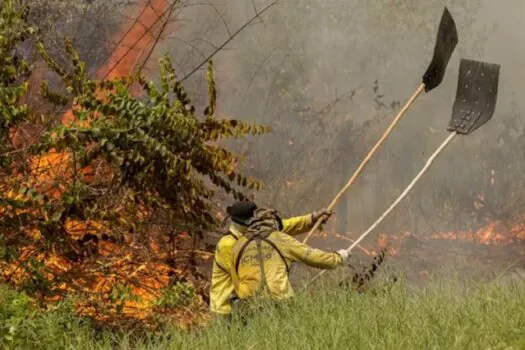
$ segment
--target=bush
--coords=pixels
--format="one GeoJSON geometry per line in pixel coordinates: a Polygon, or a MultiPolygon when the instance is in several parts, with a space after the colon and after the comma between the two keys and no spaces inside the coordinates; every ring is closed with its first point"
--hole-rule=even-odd
{"type": "Polygon", "coordinates": [[[30,299],[26,294],[13,291],[3,284],[0,288],[0,347],[5,348],[44,349],[62,349],[80,346],[84,340],[92,337],[94,333],[89,322],[76,316],[71,302],[63,302],[54,307],[47,310],[40,310],[35,304],[34,300],[30,299]]]}
{"type": "MultiPolygon", "coordinates": [[[[219,118],[215,115],[217,94],[213,66],[210,60],[207,73],[209,100],[202,113],[198,112],[177,76],[169,57],[160,59],[160,83],[155,83],[142,76],[131,76],[99,81],[89,77],[85,64],[69,39],[65,38],[65,51],[60,60],[47,50],[37,29],[28,24],[27,16],[30,0],[4,0],[0,9],[0,213],[0,264],[5,282],[47,302],[68,294],[82,298],[84,310],[94,317],[103,318],[111,311],[115,320],[132,312],[141,298],[154,306],[149,297],[170,284],[192,275],[194,266],[183,266],[173,255],[180,250],[176,245],[189,236],[200,235],[215,228],[217,208],[212,201],[217,191],[223,191],[238,199],[247,198],[247,192],[261,189],[262,183],[238,172],[236,168],[237,157],[223,146],[223,140],[267,133],[270,128],[233,119],[219,118]],[[38,97],[48,106],[68,108],[64,115],[47,115],[33,110],[25,102],[28,93],[39,89],[30,89],[32,67],[18,48],[28,38],[35,42],[41,59],[63,84],[55,88],[46,81],[41,82],[38,97]],[[15,143],[16,136],[33,127],[39,131],[26,143],[15,143]]],[[[195,256],[187,254],[195,266],[195,256]]]]}

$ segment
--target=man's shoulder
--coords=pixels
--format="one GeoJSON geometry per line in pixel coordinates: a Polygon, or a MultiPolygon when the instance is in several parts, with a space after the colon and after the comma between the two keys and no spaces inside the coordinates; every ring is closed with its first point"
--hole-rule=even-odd
{"type": "Polygon", "coordinates": [[[237,240],[232,234],[228,233],[229,234],[226,234],[220,238],[217,244],[217,250],[221,250],[225,248],[233,246],[237,240]]]}
{"type": "Polygon", "coordinates": [[[280,231],[275,231],[271,233],[269,237],[270,238],[273,240],[281,242],[291,242],[296,241],[296,239],[290,235],[284,232],[280,231]]]}

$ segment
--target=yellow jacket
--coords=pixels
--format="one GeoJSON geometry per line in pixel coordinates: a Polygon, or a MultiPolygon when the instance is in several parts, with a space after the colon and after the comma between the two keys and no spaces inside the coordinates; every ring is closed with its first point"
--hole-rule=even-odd
{"type": "Polygon", "coordinates": [[[293,262],[301,262],[309,266],[325,269],[332,269],[342,264],[343,260],[339,254],[334,252],[326,252],[322,250],[313,248],[282,232],[276,231],[271,233],[263,240],[254,240],[248,241],[247,237],[242,237],[238,240],[239,244],[234,245],[231,255],[231,273],[236,295],[242,299],[258,296],[258,292],[262,292],[263,296],[275,299],[281,299],[293,296],[293,290],[288,277],[288,271],[293,262]],[[256,247],[259,242],[261,251],[256,247]],[[264,275],[260,274],[263,269],[264,275]]]}
{"type": "MultiPolygon", "coordinates": [[[[212,271],[210,294],[210,308],[212,312],[219,314],[231,314],[231,302],[230,298],[234,292],[234,286],[231,276],[232,248],[238,239],[242,237],[246,229],[245,227],[232,223],[229,228],[229,233],[221,238],[217,245],[215,253],[212,271]]],[[[299,235],[310,230],[314,223],[312,219],[312,214],[296,217],[283,220],[283,232],[289,235],[299,235]]]]}

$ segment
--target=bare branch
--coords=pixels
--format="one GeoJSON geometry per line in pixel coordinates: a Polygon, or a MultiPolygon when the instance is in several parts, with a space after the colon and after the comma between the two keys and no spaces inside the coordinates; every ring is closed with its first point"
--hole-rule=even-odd
{"type": "MultiPolygon", "coordinates": [[[[119,47],[120,45],[131,31],[137,22],[138,24],[139,19],[144,13],[148,7],[148,5],[144,5],[144,6],[137,17],[135,18],[134,22],[130,25],[128,29],[120,39],[115,46],[115,47],[119,47]]],[[[111,56],[112,55],[108,55],[101,65],[102,66],[106,63],[111,56]]]]}
{"type": "Polygon", "coordinates": [[[191,76],[201,68],[211,59],[227,45],[239,34],[250,25],[263,14],[268,10],[279,2],[279,0],[274,0],[260,11],[255,13],[256,14],[246,22],[216,49],[204,60],[191,71],[184,77],[179,81],[183,82],[191,76]]]}
{"type": "Polygon", "coordinates": [[[178,0],[174,0],[170,6],[168,10],[167,16],[163,24],[162,24],[158,34],[155,39],[153,44],[150,49],[145,59],[142,64],[137,71],[138,75],[139,74],[147,63],[159,41],[167,27],[168,22],[172,15],[174,10],[175,10],[176,6],[179,2],[178,0]]]}
{"type": "Polygon", "coordinates": [[[226,20],[225,19],[222,15],[220,11],[217,9],[215,5],[214,5],[209,1],[207,1],[207,3],[210,7],[214,8],[213,9],[217,14],[223,23],[225,27],[229,37],[233,36],[232,35],[230,31],[229,27],[226,20]]]}
{"type": "MultiPolygon", "coordinates": [[[[145,31],[134,43],[114,64],[106,73],[101,79],[106,79],[109,75],[122,61],[127,55],[147,34],[151,34],[149,30],[145,30],[145,31]]],[[[139,23],[139,19],[144,12],[147,6],[145,6],[143,10],[135,20],[126,33],[121,39],[118,43],[121,43],[131,30],[136,23],[139,23]]],[[[150,28],[151,28],[161,21],[164,17],[172,8],[171,6],[163,12],[160,17],[158,17],[150,28]]],[[[112,56],[110,55],[108,58],[112,56]]],[[[119,45],[115,46],[118,47],[119,45]]]]}
{"type": "MultiPolygon", "coordinates": [[[[258,13],[258,11],[255,4],[254,0],[251,0],[252,6],[254,10],[254,13],[258,13]]],[[[261,21],[262,23],[262,18],[261,21]]]]}
{"type": "Polygon", "coordinates": [[[244,97],[243,100],[246,100],[246,97],[251,86],[255,78],[263,66],[268,60],[277,50],[275,49],[269,53],[257,66],[255,71],[254,72],[251,76],[245,89],[244,97]]]}

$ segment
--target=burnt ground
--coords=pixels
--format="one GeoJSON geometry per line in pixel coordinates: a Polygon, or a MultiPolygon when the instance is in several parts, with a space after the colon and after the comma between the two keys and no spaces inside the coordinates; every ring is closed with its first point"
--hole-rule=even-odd
{"type": "MultiPolygon", "coordinates": [[[[398,274],[406,278],[408,282],[418,284],[428,280],[433,277],[450,277],[454,276],[460,279],[489,279],[520,275],[520,271],[525,268],[525,241],[518,241],[506,244],[483,244],[471,241],[463,241],[451,239],[423,239],[412,236],[408,236],[399,243],[395,244],[395,252],[387,250],[385,262],[379,269],[391,274],[398,274]]],[[[332,237],[325,237],[319,238],[315,237],[310,241],[311,245],[322,249],[333,250],[349,245],[352,243],[332,237]]],[[[374,259],[356,248],[351,259],[351,264],[358,268],[362,266],[369,266],[374,259]]],[[[364,245],[368,250],[374,250],[373,244],[364,245]]],[[[298,279],[303,278],[302,274],[293,281],[299,283],[298,279]]],[[[310,273],[318,273],[313,268],[310,273]]]]}

